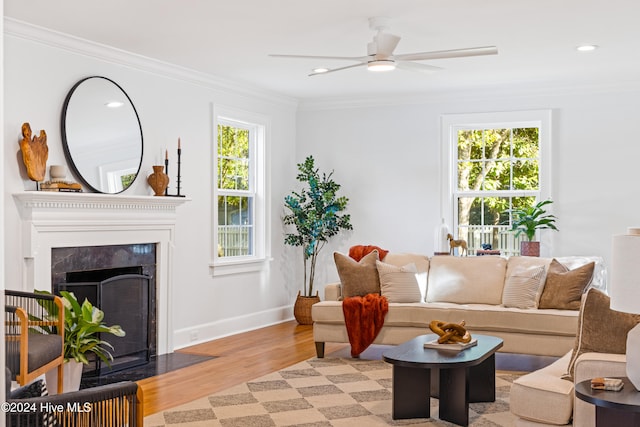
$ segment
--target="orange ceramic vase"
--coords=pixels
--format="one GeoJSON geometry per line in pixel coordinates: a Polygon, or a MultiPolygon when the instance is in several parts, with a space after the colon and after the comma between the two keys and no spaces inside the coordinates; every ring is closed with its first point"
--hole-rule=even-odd
{"type": "Polygon", "coordinates": [[[156,196],[164,196],[170,180],[168,176],[164,172],[164,166],[160,165],[153,166],[154,173],[148,176],[147,181],[148,183],[154,191],[156,196]]]}

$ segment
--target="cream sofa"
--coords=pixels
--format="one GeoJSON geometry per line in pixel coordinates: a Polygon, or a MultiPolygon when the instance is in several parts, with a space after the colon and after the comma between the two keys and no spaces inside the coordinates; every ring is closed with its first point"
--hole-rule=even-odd
{"type": "MultiPolygon", "coordinates": [[[[428,326],[431,320],[450,322],[465,321],[467,327],[472,333],[496,336],[505,340],[501,352],[551,356],[562,356],[573,348],[577,326],[579,310],[571,310],[505,307],[502,303],[505,282],[521,267],[549,266],[550,258],[484,256],[472,257],[435,256],[430,259],[426,256],[417,254],[399,254],[389,253],[382,261],[397,266],[403,266],[414,263],[418,272],[418,280],[423,297],[422,302],[402,303],[390,303],[383,327],[373,343],[396,345],[423,334],[430,333],[428,326]]],[[[312,306],[314,340],[318,357],[324,357],[324,342],[349,343],[342,308],[340,283],[332,283],[325,286],[325,300],[312,306]]],[[[556,259],[571,270],[592,261],[596,263],[590,287],[606,288],[606,276],[601,257],[565,257],[556,259]]]]}

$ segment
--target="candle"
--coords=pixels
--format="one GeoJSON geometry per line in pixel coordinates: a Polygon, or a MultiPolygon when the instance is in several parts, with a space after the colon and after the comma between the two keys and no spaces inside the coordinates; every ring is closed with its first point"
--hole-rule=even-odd
{"type": "Polygon", "coordinates": [[[165,160],[168,160],[168,150],[165,150],[165,160]]]}
{"type": "Polygon", "coordinates": [[[179,137],[178,140],[178,149],[181,149],[181,142],[179,137]]]}

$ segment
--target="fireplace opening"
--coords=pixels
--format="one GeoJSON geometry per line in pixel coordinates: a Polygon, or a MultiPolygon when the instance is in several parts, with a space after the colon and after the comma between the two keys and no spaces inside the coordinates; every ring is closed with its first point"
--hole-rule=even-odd
{"type": "Polygon", "coordinates": [[[127,334],[123,337],[117,337],[111,334],[100,334],[100,339],[109,342],[113,347],[110,351],[114,359],[109,365],[103,362],[93,354],[88,355],[90,363],[83,368],[83,376],[98,376],[142,365],[148,363],[152,354],[150,342],[151,329],[150,312],[151,308],[150,289],[150,276],[143,274],[143,266],[124,267],[66,272],[65,281],[54,285],[54,293],[65,291],[73,292],[80,303],[86,299],[104,312],[104,322],[108,325],[120,325],[127,334]]]}

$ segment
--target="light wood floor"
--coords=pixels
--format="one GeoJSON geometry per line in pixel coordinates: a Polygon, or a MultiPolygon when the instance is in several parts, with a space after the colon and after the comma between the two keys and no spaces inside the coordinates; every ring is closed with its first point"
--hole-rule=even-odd
{"type": "MultiPolygon", "coordinates": [[[[312,326],[300,326],[294,321],[284,323],[216,340],[179,350],[177,352],[214,356],[218,358],[158,376],[138,381],[143,391],[145,416],[197,399],[278,370],[315,356],[312,326]]],[[[344,344],[327,344],[324,352],[329,353],[345,347],[344,344]]]]}

